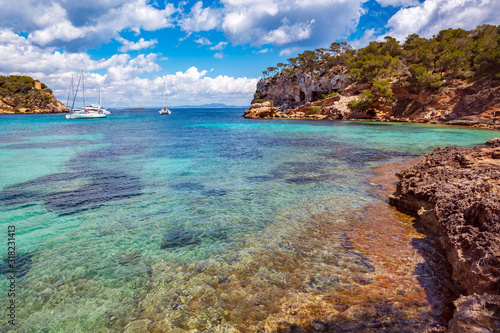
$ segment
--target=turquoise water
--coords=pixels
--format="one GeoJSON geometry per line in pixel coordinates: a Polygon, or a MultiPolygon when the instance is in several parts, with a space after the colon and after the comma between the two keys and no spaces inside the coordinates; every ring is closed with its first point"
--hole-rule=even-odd
{"type": "Polygon", "coordinates": [[[16,226],[16,326],[7,323],[9,282],[6,260],[1,266],[2,326],[6,331],[47,332],[198,331],[206,330],[231,332],[264,327],[282,312],[286,297],[331,294],[354,283],[353,276],[364,276],[373,271],[373,263],[345,247],[344,230],[349,228],[352,213],[375,201],[367,179],[376,165],[430,152],[436,147],[478,145],[500,134],[496,131],[425,125],[287,120],[249,120],[241,117],[243,109],[174,109],[171,116],[158,116],[157,110],[114,110],[107,119],[67,121],[63,115],[5,115],[0,117],[0,208],[2,237],[0,259],[7,259],[7,226],[16,226]],[[320,231],[328,224],[328,234],[320,231]]]}

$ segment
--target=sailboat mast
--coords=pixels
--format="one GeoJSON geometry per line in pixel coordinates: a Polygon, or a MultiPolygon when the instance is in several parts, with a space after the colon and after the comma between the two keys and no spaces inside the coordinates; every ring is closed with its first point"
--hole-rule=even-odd
{"type": "MultiPolygon", "coordinates": [[[[74,106],[78,91],[78,89],[80,84],[81,78],[82,80],[82,75],[81,75],[78,82],[76,89],[76,90],[73,96],[73,100],[71,109],[71,113],[72,113],[74,106]]],[[[83,72],[82,73],[83,75],[83,72]]]]}
{"type": "Polygon", "coordinates": [[[66,105],[69,106],[70,96],[72,96],[74,92],[74,88],[73,85],[74,79],[73,74],[72,72],[72,77],[70,87],[68,92],[68,96],[66,105]]]}
{"type": "Polygon", "coordinates": [[[99,87],[99,101],[98,105],[100,106],[101,104],[101,84],[99,87]]]}
{"type": "Polygon", "coordinates": [[[85,101],[84,86],[84,73],[82,69],[82,87],[83,103],[83,108],[85,108],[85,101]]]}
{"type": "Polygon", "coordinates": [[[166,92],[165,94],[166,85],[164,81],[164,90],[163,88],[164,96],[164,111],[166,108],[166,92]]]}

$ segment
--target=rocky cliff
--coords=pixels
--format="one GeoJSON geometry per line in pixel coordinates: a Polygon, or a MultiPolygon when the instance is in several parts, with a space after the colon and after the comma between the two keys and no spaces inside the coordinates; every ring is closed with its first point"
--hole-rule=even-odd
{"type": "Polygon", "coordinates": [[[323,68],[310,71],[298,71],[291,73],[281,74],[272,78],[258,81],[255,97],[252,103],[254,103],[260,99],[269,100],[273,101],[273,105],[283,110],[290,109],[309,102],[315,101],[347,86],[345,79],[348,75],[344,74],[348,69],[341,67],[337,67],[332,70],[327,70],[323,68]]]}
{"type": "Polygon", "coordinates": [[[54,97],[51,90],[44,85],[28,76],[15,76],[13,75],[8,77],[0,76],[0,114],[5,113],[48,113],[69,112],[68,108],[54,97]]]}
{"type": "Polygon", "coordinates": [[[348,86],[345,74],[320,76],[303,73],[292,78],[288,76],[279,75],[278,78],[262,80],[258,83],[256,94],[251,106],[243,115],[248,118],[289,118],[312,119],[362,120],[379,121],[397,121],[421,123],[433,123],[482,127],[500,129],[500,86],[491,87],[487,80],[478,81],[454,80],[444,81],[442,88],[437,91],[421,89],[417,91],[410,90],[397,81],[392,83],[393,99],[391,103],[381,104],[375,101],[368,109],[363,111],[354,109],[348,106],[349,102],[357,98],[363,91],[372,89],[371,84],[355,84],[348,86]],[[272,102],[272,109],[261,109],[263,103],[255,103],[259,100],[264,100],[272,102]]]}
{"type": "Polygon", "coordinates": [[[432,153],[425,156],[420,162],[398,174],[399,181],[396,192],[390,196],[390,203],[399,209],[417,217],[418,221],[438,232],[448,260],[453,268],[453,278],[468,292],[455,301],[456,312],[449,325],[449,332],[500,332],[500,139],[492,139],[484,146],[470,148],[448,147],[444,149],[437,149],[432,153]]]}

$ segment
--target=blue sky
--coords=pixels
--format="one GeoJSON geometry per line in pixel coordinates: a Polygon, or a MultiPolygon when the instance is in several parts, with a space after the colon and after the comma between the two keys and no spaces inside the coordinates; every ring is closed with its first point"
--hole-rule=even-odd
{"type": "Polygon", "coordinates": [[[91,0],[76,1],[56,0],[41,2],[37,0],[0,0],[0,75],[29,75],[47,84],[61,101],[66,102],[71,76],[85,70],[86,101],[97,102],[98,89],[101,85],[103,105],[109,107],[150,107],[163,105],[163,84],[166,84],[167,106],[219,103],[245,106],[249,104],[263,70],[309,49],[328,47],[333,41],[347,41],[357,48],[365,46],[370,41],[390,35],[403,42],[407,34],[416,33],[428,38],[445,28],[458,28],[471,29],[481,24],[499,24],[500,0],[237,0],[203,1],[91,0]]]}

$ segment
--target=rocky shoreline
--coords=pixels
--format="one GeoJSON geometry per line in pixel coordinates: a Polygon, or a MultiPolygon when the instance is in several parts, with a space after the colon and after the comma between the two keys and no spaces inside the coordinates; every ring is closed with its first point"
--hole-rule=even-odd
{"type": "Polygon", "coordinates": [[[352,109],[348,106],[349,102],[357,99],[361,92],[373,88],[368,84],[354,84],[349,86],[345,83],[344,76],[340,76],[335,79],[329,78],[329,82],[335,82],[335,87],[323,87],[312,78],[300,81],[295,85],[278,81],[272,85],[267,79],[258,83],[256,95],[264,97],[265,101],[259,103],[254,99],[249,109],[243,113],[244,118],[261,119],[283,118],[288,119],[348,120],[361,121],[422,123],[456,125],[495,129],[500,129],[500,86],[490,87],[486,81],[469,82],[462,80],[449,80],[439,93],[423,90],[417,93],[401,86],[398,82],[391,84],[394,100],[392,104],[383,105],[378,103],[373,103],[367,111],[352,109]],[[318,100],[302,99],[303,95],[308,96],[321,89],[339,93],[318,100]]]}
{"type": "Polygon", "coordinates": [[[398,173],[399,182],[395,193],[389,196],[390,204],[402,211],[416,217],[418,222],[437,232],[440,236],[440,240],[453,271],[453,279],[464,288],[465,292],[454,303],[456,310],[448,326],[448,332],[500,332],[500,138],[487,141],[486,146],[478,146],[470,148],[456,147],[438,148],[433,153],[425,155],[418,163],[398,173]]]}

